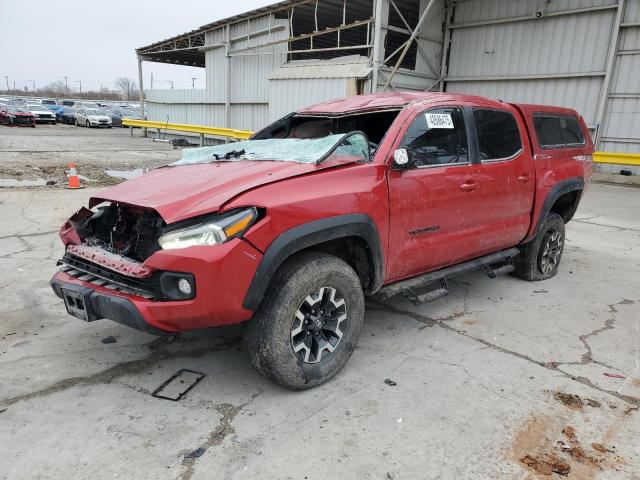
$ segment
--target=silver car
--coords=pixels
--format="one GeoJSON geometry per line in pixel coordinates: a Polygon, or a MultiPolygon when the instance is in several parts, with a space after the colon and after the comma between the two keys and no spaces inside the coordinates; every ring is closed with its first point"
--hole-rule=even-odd
{"type": "Polygon", "coordinates": [[[80,108],[75,115],[75,122],[76,126],[97,127],[103,127],[112,128],[112,119],[102,111],[97,109],[88,109],[80,108]]]}

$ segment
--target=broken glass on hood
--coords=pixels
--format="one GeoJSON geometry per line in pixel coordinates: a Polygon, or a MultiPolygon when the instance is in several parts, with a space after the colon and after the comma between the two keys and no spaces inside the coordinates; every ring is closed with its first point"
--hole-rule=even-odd
{"type": "Polygon", "coordinates": [[[188,149],[183,150],[181,159],[168,165],[177,166],[226,161],[250,160],[255,161],[265,160],[278,161],[286,161],[302,163],[318,163],[329,156],[347,157],[351,160],[368,160],[368,142],[363,133],[329,135],[321,138],[307,139],[288,138],[284,139],[274,139],[250,140],[214,146],[188,149]]]}

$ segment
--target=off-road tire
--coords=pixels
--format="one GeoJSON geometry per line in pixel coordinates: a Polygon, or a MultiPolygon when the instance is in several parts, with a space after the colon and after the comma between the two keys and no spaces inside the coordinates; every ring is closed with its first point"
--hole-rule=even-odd
{"type": "Polygon", "coordinates": [[[365,308],[363,290],[356,272],[344,261],[334,256],[316,252],[304,252],[295,256],[286,262],[273,279],[271,286],[260,307],[254,316],[248,323],[244,332],[244,345],[253,366],[266,377],[287,388],[294,390],[303,390],[326,382],[339,372],[347,362],[356,346],[362,329],[365,308]],[[344,324],[341,338],[333,351],[328,354],[320,352],[320,360],[316,363],[307,363],[294,352],[292,332],[296,315],[307,297],[323,287],[333,289],[344,299],[347,317],[340,325],[344,324]]]}
{"type": "Polygon", "coordinates": [[[515,269],[514,274],[523,279],[530,281],[536,281],[545,280],[554,277],[557,273],[564,247],[565,237],[565,225],[562,217],[555,213],[549,213],[545,219],[541,229],[535,238],[526,244],[520,246],[520,254],[515,259],[514,263],[515,269]],[[554,248],[555,261],[551,267],[544,268],[545,262],[542,258],[548,254],[549,243],[555,243],[559,240],[559,247],[554,248]],[[551,241],[554,235],[559,235],[556,241],[551,241]]]}

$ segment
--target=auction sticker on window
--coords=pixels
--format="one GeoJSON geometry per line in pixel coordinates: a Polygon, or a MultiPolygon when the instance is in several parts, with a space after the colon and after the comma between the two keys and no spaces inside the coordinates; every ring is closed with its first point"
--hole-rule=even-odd
{"type": "Polygon", "coordinates": [[[449,114],[445,114],[425,113],[428,128],[433,129],[453,129],[454,127],[451,115],[449,114]]]}

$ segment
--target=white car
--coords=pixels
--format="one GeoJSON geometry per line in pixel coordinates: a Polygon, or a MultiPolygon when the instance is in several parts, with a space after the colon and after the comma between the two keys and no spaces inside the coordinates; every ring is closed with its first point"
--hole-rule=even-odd
{"type": "Polygon", "coordinates": [[[49,123],[56,124],[56,117],[55,113],[50,110],[45,106],[41,104],[28,104],[27,107],[29,111],[33,114],[37,123],[49,123]]]}
{"type": "Polygon", "coordinates": [[[75,123],[77,126],[96,127],[103,127],[112,128],[112,118],[101,111],[97,109],[84,109],[80,108],[75,115],[75,123]]]}

